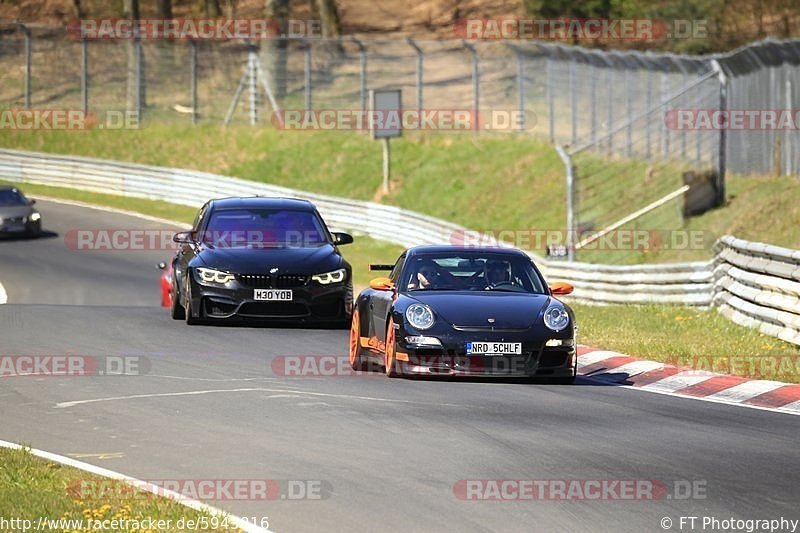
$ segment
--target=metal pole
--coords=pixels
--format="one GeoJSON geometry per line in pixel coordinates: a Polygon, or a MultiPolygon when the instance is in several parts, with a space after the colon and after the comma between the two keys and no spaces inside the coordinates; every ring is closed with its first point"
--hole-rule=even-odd
{"type": "Polygon", "coordinates": [[[81,53],[81,86],[82,106],[82,110],[84,114],[88,113],[88,92],[89,88],[88,61],[88,40],[83,39],[81,43],[82,50],[81,53]]]}
{"type": "Polygon", "coordinates": [[[545,60],[545,69],[546,73],[545,77],[546,85],[546,97],[548,113],[549,129],[549,138],[551,142],[554,142],[554,106],[552,90],[552,67],[550,58],[548,56],[545,60]]]}
{"type": "Polygon", "coordinates": [[[566,226],[567,235],[565,240],[567,249],[567,256],[569,261],[576,261],[575,238],[575,189],[574,168],[572,164],[571,158],[561,145],[556,145],[556,149],[566,168],[567,213],[566,226]]]}
{"type": "MultiPolygon", "coordinates": [[[[669,91],[668,84],[668,76],[666,72],[661,74],[660,85],[661,95],[660,102],[661,102],[659,115],[663,117],[663,113],[667,103],[669,91]]],[[[663,137],[663,155],[666,159],[669,155],[670,149],[670,134],[669,127],[668,129],[666,123],[663,119],[659,121],[663,137]]]]}
{"type": "Polygon", "coordinates": [[[304,92],[305,110],[312,110],[312,71],[311,69],[312,51],[310,43],[304,40],[304,92]]]}
{"type": "Polygon", "coordinates": [[[383,153],[383,189],[384,193],[389,193],[390,174],[390,141],[389,137],[382,137],[383,153]]]}
{"type": "MultiPolygon", "coordinates": [[[[687,136],[686,129],[681,129],[681,156],[684,160],[687,155],[687,136]]],[[[683,83],[684,94],[682,98],[684,102],[688,101],[688,91],[687,89],[689,76],[687,72],[684,72],[682,77],[683,83]]]]}
{"type": "Polygon", "coordinates": [[[255,50],[252,46],[249,48],[248,59],[248,79],[250,122],[251,126],[257,124],[257,108],[256,77],[257,75],[255,63],[255,50]]]}
{"type": "Polygon", "coordinates": [[[626,105],[627,109],[627,120],[626,143],[626,152],[628,157],[632,157],[633,153],[633,109],[634,101],[632,84],[630,78],[630,69],[625,68],[625,73],[626,95],[627,101],[626,105]]]}
{"type": "Polygon", "coordinates": [[[571,144],[574,146],[577,142],[577,94],[575,74],[575,60],[571,59],[569,66],[569,90],[570,96],[571,118],[571,144]]]}
{"type": "Polygon", "coordinates": [[[592,65],[590,88],[590,105],[591,107],[590,111],[591,131],[591,142],[596,144],[597,138],[597,109],[596,80],[597,76],[596,76],[598,69],[592,65]]]}
{"type": "Polygon", "coordinates": [[[477,49],[471,44],[463,40],[463,46],[472,54],[472,74],[473,96],[473,130],[478,131],[481,122],[479,118],[480,108],[479,100],[480,96],[479,85],[479,63],[477,49]]]}
{"type": "Polygon", "coordinates": [[[517,64],[518,105],[518,115],[519,119],[518,128],[519,131],[524,131],[526,126],[525,121],[526,121],[525,112],[525,68],[524,57],[521,51],[515,48],[515,52],[517,64]]]}
{"type": "Polygon", "coordinates": [[[17,22],[17,24],[23,32],[24,36],[25,75],[24,82],[24,105],[25,109],[29,109],[31,105],[31,58],[32,38],[30,29],[22,23],[17,22]]]}
{"type": "MultiPolygon", "coordinates": [[[[718,164],[718,170],[716,180],[716,191],[717,195],[716,200],[716,205],[723,205],[725,198],[726,151],[727,143],[727,135],[726,128],[724,127],[719,129],[718,164]]],[[[717,60],[712,60],[712,66],[717,71],[720,84],[719,101],[719,110],[728,110],[727,101],[727,77],[717,60]]]]}
{"type": "MultiPolygon", "coordinates": [[[[783,175],[788,176],[792,175],[793,170],[791,156],[790,130],[786,129],[784,132],[784,152],[785,160],[784,167],[785,171],[783,175]]],[[[792,109],[791,94],[792,96],[792,84],[789,76],[788,65],[784,65],[784,69],[786,73],[785,88],[785,109],[788,110],[792,109]]]]}
{"type": "Polygon", "coordinates": [[[136,66],[135,94],[136,102],[136,112],[137,120],[141,123],[142,117],[142,105],[143,73],[143,57],[142,42],[137,35],[135,42],[136,66]]]}
{"type": "Polygon", "coordinates": [[[198,118],[198,83],[197,60],[197,45],[196,41],[192,40],[190,42],[190,55],[191,95],[192,119],[192,124],[196,126],[198,118]]]}
{"type": "MultiPolygon", "coordinates": [[[[649,113],[652,109],[652,71],[649,67],[646,71],[646,112],[649,113]]],[[[645,117],[645,158],[649,159],[651,156],[651,121],[650,117],[645,117]]]]}
{"type": "Polygon", "coordinates": [[[418,117],[421,116],[422,110],[424,106],[423,97],[424,77],[423,79],[424,71],[423,69],[424,65],[424,55],[423,51],[411,38],[407,38],[407,42],[415,51],[417,55],[416,62],[416,97],[418,117]]]}
{"type": "Polygon", "coordinates": [[[362,112],[366,111],[367,105],[367,52],[363,42],[353,36],[351,40],[355,43],[359,50],[360,74],[359,96],[360,100],[360,107],[362,112]]]}
{"type": "Polygon", "coordinates": [[[614,116],[613,109],[614,111],[613,101],[614,91],[616,90],[615,83],[615,71],[612,66],[608,71],[607,78],[608,88],[607,121],[608,143],[608,152],[610,155],[613,151],[613,132],[614,116]]]}

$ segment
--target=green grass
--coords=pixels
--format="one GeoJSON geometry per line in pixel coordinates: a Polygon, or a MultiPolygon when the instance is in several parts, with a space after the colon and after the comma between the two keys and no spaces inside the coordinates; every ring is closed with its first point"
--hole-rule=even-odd
{"type": "MultiPolygon", "coordinates": [[[[564,167],[552,146],[531,136],[411,133],[392,141],[392,192],[381,195],[381,145],[363,134],[351,132],[280,131],[267,127],[200,125],[148,122],[137,131],[0,131],[0,146],[54,153],[64,153],[201,170],[304,190],[395,205],[445,219],[476,230],[561,230],[565,222],[564,167]]],[[[703,234],[701,246],[675,250],[659,249],[640,252],[586,251],[579,256],[581,260],[594,262],[629,263],[701,260],[710,257],[710,247],[716,238],[729,232],[746,239],[764,241],[788,247],[800,246],[800,204],[793,199],[800,196],[800,180],[783,177],[729,177],[728,184],[729,205],[681,223],[676,202],[671,202],[627,228],[671,230],[678,228],[703,234]]],[[[642,205],[643,181],[648,165],[638,161],[600,160],[594,155],[583,155],[581,161],[589,169],[602,167],[602,175],[631,186],[608,188],[616,196],[605,203],[616,207],[602,215],[603,221],[617,218],[642,205]]],[[[658,172],[674,174],[677,187],[680,179],[663,164],[658,172]]],[[[544,247],[533,244],[534,251],[542,252],[544,247]]]]}
{"type": "Polygon", "coordinates": [[[634,305],[592,306],[571,303],[579,329],[578,343],[620,352],[641,358],[659,361],[700,370],[711,370],[757,378],[800,383],[800,347],[736,324],[714,311],[704,311],[684,306],[656,305],[638,306],[634,305]]]}
{"type": "MultiPolygon", "coordinates": [[[[0,452],[0,517],[6,520],[19,519],[31,520],[33,524],[29,530],[33,530],[39,518],[83,520],[83,529],[48,527],[45,531],[90,531],[86,519],[101,520],[111,519],[134,520],[170,520],[174,527],[182,519],[217,525],[222,527],[199,528],[204,531],[224,531],[230,533],[240,530],[228,522],[222,523],[208,513],[195,511],[177,503],[102,477],[86,473],[77,469],[50,462],[34,456],[25,449],[14,450],[3,448],[0,452]]],[[[12,524],[11,530],[23,531],[12,524]]],[[[130,530],[144,533],[145,529],[130,530]]]]}

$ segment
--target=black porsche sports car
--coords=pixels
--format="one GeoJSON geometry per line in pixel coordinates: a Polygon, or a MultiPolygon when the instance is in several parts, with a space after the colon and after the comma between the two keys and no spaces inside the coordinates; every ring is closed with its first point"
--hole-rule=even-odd
{"type": "Polygon", "coordinates": [[[261,197],[212,199],[199,210],[192,230],[175,234],[173,240],[181,245],[173,260],[171,316],[175,319],[185,319],[187,324],[234,318],[257,319],[276,319],[349,326],[353,299],[351,266],[341,255],[337,246],[354,242],[350,234],[330,232],[313,204],[305,200],[261,197]]]}
{"type": "Polygon", "coordinates": [[[568,306],[553,296],[572,293],[572,286],[565,283],[547,284],[530,257],[520,250],[499,248],[468,248],[453,246],[423,246],[405,250],[394,265],[371,265],[372,270],[391,270],[389,276],[374,279],[355,301],[349,342],[351,366],[358,371],[378,363],[390,377],[406,375],[483,376],[542,378],[559,383],[570,383],[575,379],[577,366],[574,313],[568,306]]]}

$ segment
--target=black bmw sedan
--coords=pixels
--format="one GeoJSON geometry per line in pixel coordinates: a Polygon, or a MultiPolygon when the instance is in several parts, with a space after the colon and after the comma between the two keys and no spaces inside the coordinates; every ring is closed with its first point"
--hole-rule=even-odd
{"type": "Polygon", "coordinates": [[[501,248],[468,248],[453,246],[424,246],[409,249],[402,254],[394,265],[372,265],[373,270],[391,270],[389,276],[373,279],[355,302],[350,335],[350,362],[354,369],[368,369],[371,363],[382,366],[390,377],[406,375],[447,376],[484,376],[541,378],[560,383],[571,383],[576,375],[575,319],[572,310],[554,296],[571,293],[573,287],[565,283],[547,284],[529,256],[520,250],[501,248]]]}
{"type": "Polygon", "coordinates": [[[35,200],[26,198],[20,190],[11,186],[0,186],[0,236],[12,236],[21,235],[33,237],[39,236],[42,231],[41,214],[33,207],[35,200]]]}
{"type": "Polygon", "coordinates": [[[305,200],[265,197],[220,198],[207,202],[198,212],[192,230],[176,234],[172,240],[180,244],[173,261],[173,270],[171,315],[175,319],[183,319],[189,324],[236,318],[245,319],[275,319],[349,326],[352,306],[352,267],[341,255],[337,246],[354,242],[350,234],[330,232],[313,204],[305,200]]]}

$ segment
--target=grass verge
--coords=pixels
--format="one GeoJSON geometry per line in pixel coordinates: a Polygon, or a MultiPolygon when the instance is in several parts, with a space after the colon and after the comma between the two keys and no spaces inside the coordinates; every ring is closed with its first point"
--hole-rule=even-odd
{"type": "Polygon", "coordinates": [[[222,518],[188,508],[176,502],[106,478],[36,457],[27,450],[0,448],[0,516],[7,521],[18,519],[17,528],[13,522],[2,526],[6,530],[24,530],[22,520],[30,520],[30,531],[37,526],[40,518],[50,519],[49,524],[42,523],[41,530],[73,533],[98,530],[88,523],[88,518],[99,524],[106,520],[116,520],[119,527],[105,527],[111,530],[123,530],[141,533],[154,530],[150,525],[150,520],[171,524],[171,527],[160,529],[173,531],[195,529],[191,527],[178,528],[178,524],[188,525],[189,521],[199,525],[208,525],[197,530],[229,533],[241,531],[228,521],[221,522],[222,518]]]}

